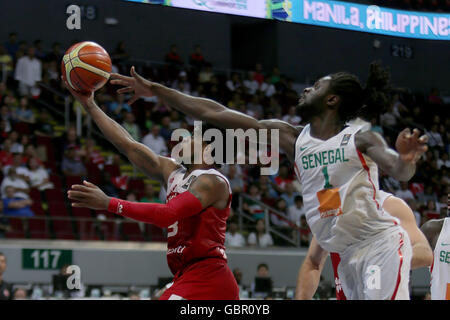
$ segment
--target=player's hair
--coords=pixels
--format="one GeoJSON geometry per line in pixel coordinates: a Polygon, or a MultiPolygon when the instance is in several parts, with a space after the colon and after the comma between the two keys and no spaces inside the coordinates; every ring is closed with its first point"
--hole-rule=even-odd
{"type": "Polygon", "coordinates": [[[331,75],[330,91],[338,95],[342,100],[339,110],[340,120],[344,123],[357,117],[369,118],[375,114],[384,113],[390,102],[390,97],[391,89],[389,81],[390,77],[389,71],[376,62],[372,62],[370,65],[368,78],[365,87],[362,86],[359,80],[355,75],[345,72],[339,72],[331,75]]]}
{"type": "Polygon", "coordinates": [[[267,269],[268,271],[269,269],[269,268],[267,264],[265,263],[261,263],[257,266],[257,270],[258,270],[263,267],[267,269]]]}

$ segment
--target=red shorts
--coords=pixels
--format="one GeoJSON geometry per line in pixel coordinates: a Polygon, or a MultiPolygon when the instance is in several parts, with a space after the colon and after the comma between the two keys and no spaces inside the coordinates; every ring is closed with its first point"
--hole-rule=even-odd
{"type": "Polygon", "coordinates": [[[224,260],[219,259],[207,258],[187,267],[180,275],[176,275],[171,285],[162,295],[159,300],[178,300],[182,299],[191,300],[239,300],[239,289],[233,274],[224,260]]]}

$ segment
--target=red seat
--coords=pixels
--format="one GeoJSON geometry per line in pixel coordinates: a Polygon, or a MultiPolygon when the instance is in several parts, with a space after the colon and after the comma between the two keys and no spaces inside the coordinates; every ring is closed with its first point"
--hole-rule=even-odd
{"type": "Polygon", "coordinates": [[[100,240],[94,224],[93,221],[90,221],[85,220],[81,221],[76,221],[77,229],[81,240],[100,240]]]}
{"type": "Polygon", "coordinates": [[[41,202],[41,196],[40,191],[36,188],[31,188],[29,193],[30,197],[33,201],[34,202],[41,202]]]}
{"type": "Polygon", "coordinates": [[[22,134],[28,135],[31,133],[30,126],[28,123],[24,122],[18,122],[14,124],[14,130],[18,132],[18,133],[24,135],[22,134]]]}
{"type": "Polygon", "coordinates": [[[86,167],[88,174],[88,178],[89,182],[90,182],[97,185],[101,184],[101,172],[98,166],[99,165],[97,165],[90,162],[87,165],[86,163],[86,167]]]}
{"type": "Polygon", "coordinates": [[[63,220],[53,219],[53,231],[55,232],[56,238],[61,239],[75,239],[72,228],[71,221],[67,220],[63,220]]]}
{"type": "Polygon", "coordinates": [[[138,223],[130,221],[125,221],[123,222],[122,223],[122,230],[124,237],[125,240],[136,241],[144,241],[144,238],[141,231],[138,223]]]}
{"type": "Polygon", "coordinates": [[[8,217],[9,222],[10,226],[10,230],[4,235],[8,238],[25,238],[25,231],[23,225],[23,221],[21,218],[13,217],[8,217]]]}
{"type": "Polygon", "coordinates": [[[101,234],[105,240],[111,240],[109,241],[119,240],[119,235],[118,224],[117,224],[113,221],[102,221],[100,226],[100,230],[99,230],[101,234]]]}
{"type": "Polygon", "coordinates": [[[51,216],[58,217],[58,216],[67,217],[69,216],[66,206],[64,202],[60,202],[52,201],[50,202],[49,203],[49,213],[51,216]]]}
{"type": "Polygon", "coordinates": [[[81,218],[92,218],[91,210],[87,208],[84,208],[72,207],[72,213],[74,217],[81,218]]]}
{"type": "Polygon", "coordinates": [[[60,202],[64,202],[66,196],[63,192],[61,188],[56,188],[52,189],[49,189],[45,190],[45,195],[48,202],[52,202],[50,201],[56,202],[54,201],[60,202]]]}
{"type": "Polygon", "coordinates": [[[103,169],[109,173],[110,173],[111,177],[115,177],[120,176],[120,167],[117,165],[109,164],[111,165],[105,165],[103,169]]]}
{"type": "Polygon", "coordinates": [[[145,187],[145,184],[143,180],[141,179],[130,179],[128,187],[129,190],[142,191],[144,191],[145,187]]]}
{"type": "Polygon", "coordinates": [[[72,185],[77,184],[82,184],[82,177],[80,176],[66,176],[65,179],[65,184],[68,190],[69,189],[70,189],[72,185]]]}
{"type": "Polygon", "coordinates": [[[42,207],[41,202],[37,202],[35,200],[31,206],[31,209],[35,215],[36,216],[44,216],[46,215],[44,209],[42,207]]]}
{"type": "Polygon", "coordinates": [[[54,185],[55,189],[62,189],[62,184],[60,176],[54,174],[50,174],[49,179],[54,185]]]}
{"type": "Polygon", "coordinates": [[[28,227],[29,233],[31,238],[36,239],[48,239],[50,238],[49,229],[47,225],[46,220],[37,218],[30,218],[28,221],[28,227]]]}

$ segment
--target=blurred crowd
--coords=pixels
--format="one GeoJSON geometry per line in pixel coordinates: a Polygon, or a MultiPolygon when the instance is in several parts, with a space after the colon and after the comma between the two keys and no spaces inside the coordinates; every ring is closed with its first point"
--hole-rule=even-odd
{"type": "MultiPolygon", "coordinates": [[[[120,164],[126,163],[109,144],[101,139],[79,137],[74,126],[66,130],[55,112],[37,103],[42,101],[58,110],[63,110],[64,102],[60,96],[39,87],[39,82],[63,93],[65,89],[61,83],[59,67],[63,52],[60,44],[54,43],[49,50],[40,39],[30,43],[19,40],[17,34],[11,33],[9,39],[0,46],[0,63],[2,67],[0,87],[0,141],[1,145],[0,158],[2,178],[1,188],[3,216],[33,216],[32,189],[40,192],[44,201],[47,189],[60,188],[61,181],[73,181],[72,177],[87,177],[97,183],[108,195],[125,197],[129,200],[157,202],[165,202],[164,190],[159,185],[146,183],[132,184],[120,171],[120,164]],[[107,150],[113,153],[109,158],[104,155],[107,150]]],[[[229,107],[259,119],[268,118],[282,119],[296,126],[304,124],[304,120],[296,112],[299,85],[276,68],[265,70],[263,65],[257,63],[253,70],[218,72],[203,54],[198,44],[186,58],[181,56],[176,45],[172,45],[160,63],[136,65],[138,72],[148,78],[191,95],[213,99],[229,107]]],[[[402,183],[380,172],[380,188],[405,200],[414,212],[418,225],[446,213],[450,188],[448,175],[450,164],[448,153],[450,133],[446,130],[450,125],[450,118],[445,116],[448,106],[440,95],[438,89],[434,88],[427,92],[414,92],[404,89],[395,92],[387,112],[371,119],[372,129],[384,135],[389,145],[393,146],[398,133],[405,127],[417,127],[429,135],[429,150],[418,163],[416,175],[407,183],[402,183]]],[[[311,236],[303,211],[302,190],[286,157],[281,152],[279,172],[271,176],[260,175],[259,167],[252,165],[226,165],[220,168],[229,179],[233,192],[232,215],[229,221],[226,242],[229,247],[288,245],[286,238],[278,235],[284,234],[303,246],[308,246],[311,236]]],[[[174,110],[155,97],[142,99],[131,105],[127,103],[129,96],[116,94],[117,87],[108,84],[96,93],[96,101],[105,112],[123,126],[133,137],[161,155],[169,155],[174,143],[170,140],[172,131],[177,128],[192,129],[194,120],[174,110]]],[[[132,61],[125,44],[122,40],[111,53],[114,71],[128,74],[132,61]]],[[[7,230],[7,219],[3,218],[2,230],[7,230]]],[[[73,101],[72,114],[78,107],[77,102],[73,101]]]]}

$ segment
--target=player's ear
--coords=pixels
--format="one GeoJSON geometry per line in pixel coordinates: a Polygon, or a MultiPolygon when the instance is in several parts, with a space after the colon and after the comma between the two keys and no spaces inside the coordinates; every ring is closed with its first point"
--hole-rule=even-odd
{"type": "Polygon", "coordinates": [[[328,94],[325,99],[327,106],[331,109],[337,109],[341,101],[340,97],[338,95],[332,94],[328,94]]]}

